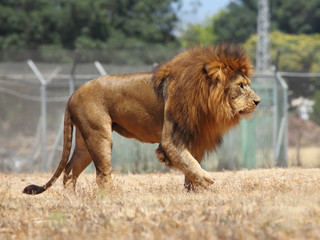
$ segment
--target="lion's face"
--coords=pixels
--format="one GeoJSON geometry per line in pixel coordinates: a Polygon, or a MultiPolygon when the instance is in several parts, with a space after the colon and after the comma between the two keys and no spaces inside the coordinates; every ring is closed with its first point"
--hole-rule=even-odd
{"type": "Polygon", "coordinates": [[[239,74],[234,77],[230,82],[229,94],[229,99],[230,105],[233,111],[233,114],[236,115],[240,116],[240,118],[244,118],[249,119],[253,114],[257,106],[260,102],[261,100],[259,96],[254,92],[250,86],[250,79],[244,75],[243,74],[239,74]]]}

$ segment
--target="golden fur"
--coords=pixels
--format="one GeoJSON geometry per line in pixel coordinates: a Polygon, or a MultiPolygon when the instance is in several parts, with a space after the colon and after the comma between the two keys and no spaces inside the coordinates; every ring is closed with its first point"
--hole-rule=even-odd
{"type": "Polygon", "coordinates": [[[160,143],[156,153],[159,160],[182,171],[185,175],[185,184],[189,189],[198,186],[206,187],[214,182],[209,173],[202,169],[199,164],[206,151],[214,150],[221,141],[223,134],[238,123],[241,118],[251,116],[260,100],[250,87],[251,66],[247,55],[239,46],[223,44],[215,47],[196,48],[183,52],[171,60],[159,66],[151,73],[144,73],[121,75],[102,76],[83,85],[70,98],[66,109],[65,126],[65,139],[62,159],[56,172],[47,184],[40,186],[31,185],[25,188],[24,192],[28,194],[37,194],[43,192],[55,182],[63,170],[65,170],[64,185],[72,179],[74,186],[79,175],[92,160],[95,164],[97,173],[97,182],[100,187],[107,187],[112,185],[111,176],[111,165],[112,131],[116,131],[123,136],[137,139],[143,142],[160,143]],[[72,125],[76,126],[76,147],[71,159],[67,164],[72,134],[72,125]]]}
{"type": "Polygon", "coordinates": [[[177,140],[181,140],[196,152],[201,152],[214,149],[221,140],[224,133],[239,122],[240,116],[236,114],[230,106],[228,96],[225,91],[230,87],[230,79],[235,76],[241,74],[247,77],[247,84],[250,85],[250,80],[248,79],[252,74],[250,61],[244,50],[238,46],[230,45],[219,45],[215,47],[197,48],[185,52],[177,56],[169,62],[162,65],[157,68],[154,74],[154,86],[156,90],[162,97],[167,99],[172,119],[176,124],[177,132],[177,140]],[[166,93],[163,93],[163,85],[165,84],[166,93]]]}

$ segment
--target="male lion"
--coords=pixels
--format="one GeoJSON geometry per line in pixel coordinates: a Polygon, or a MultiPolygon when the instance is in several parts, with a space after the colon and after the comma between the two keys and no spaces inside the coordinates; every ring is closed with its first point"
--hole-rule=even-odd
{"type": "Polygon", "coordinates": [[[214,47],[196,48],[183,52],[171,60],[159,66],[151,73],[138,73],[134,74],[102,76],[86,83],[73,93],[66,106],[64,124],[64,141],[62,157],[59,166],[51,179],[43,186],[31,185],[25,188],[23,192],[29,194],[38,194],[48,189],[65,169],[64,182],[65,186],[71,179],[74,187],[79,174],[93,161],[96,168],[96,179],[98,186],[104,188],[112,186],[111,173],[112,131],[116,131],[122,136],[150,143],[160,143],[156,151],[158,159],[167,165],[181,170],[185,175],[185,186],[189,189],[199,186],[206,187],[214,182],[210,174],[201,168],[200,163],[206,151],[212,151],[221,143],[223,135],[231,128],[238,124],[241,118],[250,118],[260,101],[259,97],[250,87],[251,66],[248,57],[242,48],[236,45],[221,44],[214,47]],[[72,126],[76,126],[76,145],[71,160],[67,162],[70,152],[72,136],[72,126]]]}

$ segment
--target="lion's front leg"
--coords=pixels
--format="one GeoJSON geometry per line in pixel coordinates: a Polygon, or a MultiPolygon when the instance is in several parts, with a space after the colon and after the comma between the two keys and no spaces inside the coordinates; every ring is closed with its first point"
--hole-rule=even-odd
{"type": "MultiPolygon", "coordinates": [[[[173,166],[182,171],[189,180],[191,180],[192,184],[196,187],[198,186],[206,188],[214,182],[213,178],[208,172],[201,168],[200,164],[197,161],[190,153],[187,149],[185,149],[179,150],[171,141],[170,145],[169,143],[163,144],[164,151],[165,151],[171,160],[173,164],[173,166]]],[[[187,179],[187,183],[188,185],[185,187],[192,189],[193,186],[189,184],[187,179]]]]}
{"type": "MultiPolygon", "coordinates": [[[[185,180],[184,184],[185,188],[189,191],[191,191],[195,190],[195,186],[194,185],[190,179],[186,174],[185,176],[185,180]]],[[[200,151],[198,150],[197,152],[193,152],[192,155],[198,162],[200,164],[203,158],[204,154],[204,150],[201,149],[200,151]]]]}
{"type": "MultiPolygon", "coordinates": [[[[155,151],[157,157],[160,162],[164,165],[168,167],[173,167],[172,161],[169,158],[163,149],[161,144],[160,143],[158,147],[155,151]]],[[[185,175],[185,179],[184,184],[185,188],[189,191],[195,190],[195,187],[193,183],[187,175],[185,175]]],[[[199,158],[196,157],[196,159],[200,164],[200,162],[202,158],[203,157],[199,158]]]]}
{"type": "Polygon", "coordinates": [[[171,161],[173,167],[175,167],[183,172],[186,176],[186,177],[190,179],[194,186],[198,186],[206,188],[214,182],[212,177],[206,170],[202,169],[198,161],[194,158],[190,152],[183,143],[178,144],[173,142],[172,138],[174,131],[172,120],[168,117],[168,113],[165,112],[165,120],[163,126],[162,138],[161,145],[164,153],[159,155],[163,155],[171,161]]]}

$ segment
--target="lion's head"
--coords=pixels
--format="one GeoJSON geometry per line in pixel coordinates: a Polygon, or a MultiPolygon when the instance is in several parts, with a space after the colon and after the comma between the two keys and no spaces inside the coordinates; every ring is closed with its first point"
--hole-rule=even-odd
{"type": "Polygon", "coordinates": [[[240,74],[234,77],[234,78],[230,80],[229,84],[229,88],[228,92],[229,98],[228,98],[232,113],[235,115],[237,115],[241,118],[245,118],[249,119],[253,114],[256,108],[256,107],[260,102],[260,97],[254,92],[250,86],[251,82],[249,78],[244,75],[240,74]]]}
{"type": "Polygon", "coordinates": [[[250,87],[251,82],[249,78],[252,74],[252,68],[248,56],[239,45],[222,44],[214,47],[196,48],[186,51],[178,55],[170,61],[163,64],[154,70],[154,87],[159,97],[166,102],[166,106],[169,111],[177,133],[173,138],[186,144],[190,145],[190,147],[202,145],[206,150],[213,149],[220,142],[223,135],[226,131],[237,124],[241,118],[247,118],[251,116],[260,101],[259,97],[250,87]]]}

